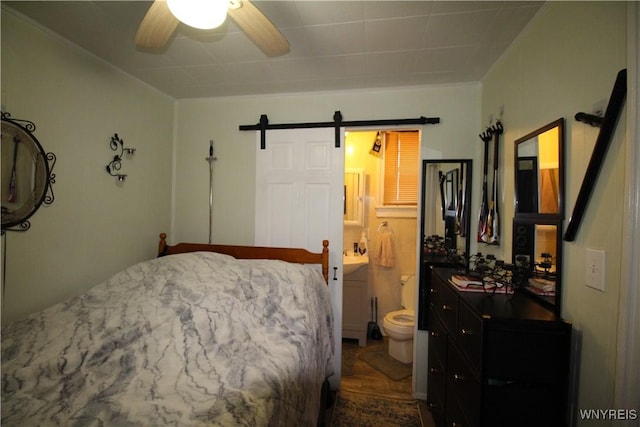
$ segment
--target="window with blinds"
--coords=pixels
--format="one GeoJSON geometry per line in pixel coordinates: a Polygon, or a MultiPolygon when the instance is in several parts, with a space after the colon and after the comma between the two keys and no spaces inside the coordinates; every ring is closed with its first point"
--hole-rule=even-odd
{"type": "Polygon", "coordinates": [[[418,131],[400,131],[398,132],[385,132],[384,172],[383,193],[383,203],[387,206],[401,205],[408,206],[417,206],[419,171],[419,148],[420,144],[418,131]]]}

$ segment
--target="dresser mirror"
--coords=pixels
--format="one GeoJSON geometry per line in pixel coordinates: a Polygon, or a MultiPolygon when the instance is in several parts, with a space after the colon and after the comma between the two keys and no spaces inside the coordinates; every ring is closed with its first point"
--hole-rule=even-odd
{"type": "Polygon", "coordinates": [[[423,167],[422,233],[424,246],[423,252],[428,256],[433,257],[446,256],[446,252],[454,251],[468,258],[470,247],[470,215],[471,181],[469,177],[471,170],[471,160],[423,160],[423,167]]]}
{"type": "Polygon", "coordinates": [[[418,324],[418,330],[428,330],[428,309],[430,293],[430,268],[436,266],[452,266],[461,260],[468,260],[470,249],[470,227],[472,159],[447,159],[445,160],[423,160],[422,167],[422,189],[421,222],[422,249],[420,253],[420,277],[418,324]]]}
{"type": "Polygon", "coordinates": [[[564,178],[562,173],[564,146],[564,119],[559,119],[515,141],[515,214],[547,215],[563,217],[564,189],[564,178]]]}
{"type": "Polygon", "coordinates": [[[564,217],[564,119],[560,118],[520,138],[515,141],[515,213],[513,224],[512,262],[525,273],[520,284],[523,290],[558,313],[560,312],[562,251],[562,221],[564,217]]]}
{"type": "Polygon", "coordinates": [[[364,222],[364,180],[365,178],[364,169],[346,169],[344,176],[345,183],[344,186],[344,211],[343,215],[344,225],[350,225],[363,226],[364,222]]]}

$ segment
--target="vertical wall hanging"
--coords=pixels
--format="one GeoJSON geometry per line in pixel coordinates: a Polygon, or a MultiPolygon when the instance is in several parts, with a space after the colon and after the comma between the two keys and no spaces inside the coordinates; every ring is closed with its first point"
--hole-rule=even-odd
{"type": "Polygon", "coordinates": [[[210,139],[209,156],[205,158],[209,165],[209,227],[209,238],[208,243],[212,245],[212,226],[213,204],[213,163],[216,159],[214,151],[214,141],[210,139]]]}

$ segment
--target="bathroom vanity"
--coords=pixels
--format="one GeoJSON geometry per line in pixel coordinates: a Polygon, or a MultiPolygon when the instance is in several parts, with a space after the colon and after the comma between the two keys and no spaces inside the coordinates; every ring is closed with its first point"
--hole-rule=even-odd
{"type": "Polygon", "coordinates": [[[367,326],[370,314],[370,306],[368,298],[368,266],[365,264],[349,274],[345,274],[343,278],[343,323],[342,334],[343,338],[357,339],[359,346],[364,347],[367,342],[367,326]]]}
{"type": "Polygon", "coordinates": [[[540,304],[523,293],[488,295],[482,292],[461,292],[448,282],[454,270],[443,268],[431,268],[429,322],[429,337],[427,402],[437,426],[492,426],[567,426],[568,389],[570,358],[571,325],[561,320],[554,311],[540,304]]]}

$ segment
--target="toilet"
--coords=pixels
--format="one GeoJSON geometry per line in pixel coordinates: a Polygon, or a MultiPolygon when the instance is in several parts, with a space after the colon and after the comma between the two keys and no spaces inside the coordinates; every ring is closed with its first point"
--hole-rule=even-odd
{"type": "Polygon", "coordinates": [[[404,309],[390,312],[385,316],[382,324],[384,332],[389,336],[389,355],[395,359],[405,364],[412,363],[413,357],[413,342],[415,322],[415,275],[402,276],[401,281],[402,290],[401,293],[401,304],[404,309]]]}

